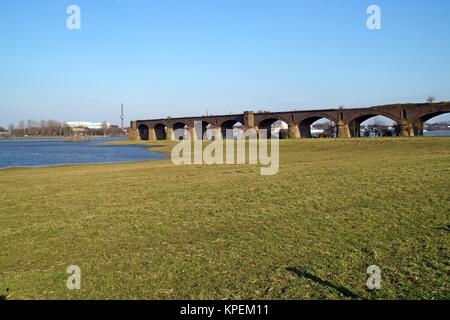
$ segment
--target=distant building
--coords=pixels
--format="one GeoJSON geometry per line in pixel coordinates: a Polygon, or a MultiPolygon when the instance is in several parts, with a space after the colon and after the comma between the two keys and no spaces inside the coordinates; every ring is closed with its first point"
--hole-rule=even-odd
{"type": "Polygon", "coordinates": [[[75,122],[65,122],[66,125],[72,128],[77,128],[81,127],[91,129],[97,129],[110,128],[110,123],[106,122],[81,122],[83,121],[78,122],[74,121],[75,122]]]}

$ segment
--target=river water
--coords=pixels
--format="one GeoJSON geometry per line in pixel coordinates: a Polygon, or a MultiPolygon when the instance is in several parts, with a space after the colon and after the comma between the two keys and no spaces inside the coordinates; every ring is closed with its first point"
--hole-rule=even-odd
{"type": "Polygon", "coordinates": [[[446,131],[430,131],[424,132],[424,136],[431,137],[450,137],[450,130],[446,131]]]}
{"type": "Polygon", "coordinates": [[[57,165],[76,164],[85,164],[108,163],[131,162],[146,160],[153,160],[165,158],[167,156],[161,153],[147,151],[147,147],[139,145],[102,145],[102,143],[121,139],[101,138],[94,138],[89,141],[79,142],[65,142],[61,139],[4,140],[0,140],[0,168],[17,167],[53,166],[57,165]]]}

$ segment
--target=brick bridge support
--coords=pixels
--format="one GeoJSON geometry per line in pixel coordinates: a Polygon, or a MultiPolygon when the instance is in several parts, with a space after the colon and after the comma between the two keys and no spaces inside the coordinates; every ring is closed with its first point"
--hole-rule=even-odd
{"type": "Polygon", "coordinates": [[[344,122],[343,120],[339,120],[337,124],[337,137],[340,138],[351,138],[350,130],[349,129],[349,125],[344,122]]]}
{"type": "Polygon", "coordinates": [[[137,122],[135,121],[131,121],[130,126],[130,128],[128,132],[128,139],[131,140],[141,140],[141,138],[137,128],[137,122]]]}
{"type": "Polygon", "coordinates": [[[149,130],[149,140],[157,140],[155,129],[152,127],[150,127],[149,130]]]}
{"type": "Polygon", "coordinates": [[[300,133],[299,126],[291,123],[292,124],[288,124],[288,135],[289,139],[299,139],[301,138],[300,133]]]}

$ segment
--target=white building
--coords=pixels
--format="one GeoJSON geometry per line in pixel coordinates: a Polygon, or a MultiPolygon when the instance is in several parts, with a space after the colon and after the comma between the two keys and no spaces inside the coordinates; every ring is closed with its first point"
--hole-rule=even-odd
{"type": "Polygon", "coordinates": [[[106,125],[106,128],[110,128],[110,123],[106,122],[93,122],[73,121],[71,122],[65,122],[66,125],[72,128],[78,127],[82,127],[92,129],[101,129],[105,127],[106,125]]]}

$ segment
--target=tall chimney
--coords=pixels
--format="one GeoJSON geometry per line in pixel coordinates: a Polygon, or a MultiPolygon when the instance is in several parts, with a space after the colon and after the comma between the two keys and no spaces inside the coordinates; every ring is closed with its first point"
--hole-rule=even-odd
{"type": "Polygon", "coordinates": [[[120,115],[121,121],[121,129],[123,132],[124,128],[124,120],[125,118],[124,113],[123,102],[121,105],[121,117],[120,115]]]}

